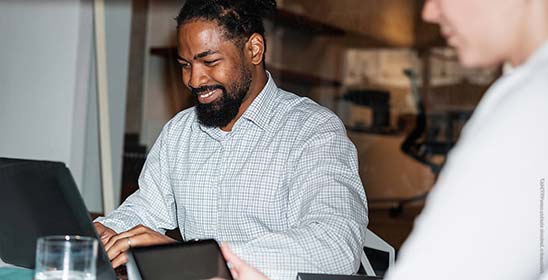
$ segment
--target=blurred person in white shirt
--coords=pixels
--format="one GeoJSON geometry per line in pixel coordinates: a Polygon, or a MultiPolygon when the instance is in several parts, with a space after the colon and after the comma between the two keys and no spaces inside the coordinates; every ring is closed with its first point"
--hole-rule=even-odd
{"type": "Polygon", "coordinates": [[[548,176],[548,125],[543,123],[548,117],[548,0],[427,0],[423,9],[423,20],[439,24],[448,44],[456,49],[461,64],[467,67],[489,67],[510,64],[514,69],[497,80],[485,94],[463,131],[457,144],[451,152],[421,215],[417,219],[412,233],[402,248],[395,266],[385,279],[537,279],[543,271],[546,264],[544,241],[547,237],[544,229],[544,196],[545,180],[548,176]]]}

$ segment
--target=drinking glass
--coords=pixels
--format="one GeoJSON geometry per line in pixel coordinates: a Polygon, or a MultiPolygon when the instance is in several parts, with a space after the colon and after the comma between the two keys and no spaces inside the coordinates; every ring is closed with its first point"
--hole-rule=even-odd
{"type": "Polygon", "coordinates": [[[72,235],[67,235],[63,236],[49,236],[38,238],[36,250],[35,280],[96,280],[96,263],[98,248],[98,242],[95,238],[72,235]]]}

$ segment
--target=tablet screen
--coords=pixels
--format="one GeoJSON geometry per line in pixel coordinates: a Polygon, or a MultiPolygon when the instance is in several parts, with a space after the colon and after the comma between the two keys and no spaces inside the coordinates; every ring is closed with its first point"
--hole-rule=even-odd
{"type": "Polygon", "coordinates": [[[133,248],[131,253],[135,263],[143,280],[162,279],[168,280],[173,279],[212,279],[219,280],[221,279],[232,280],[230,272],[222,255],[219,247],[216,241],[212,240],[195,241],[147,247],[139,247],[133,248]]]}

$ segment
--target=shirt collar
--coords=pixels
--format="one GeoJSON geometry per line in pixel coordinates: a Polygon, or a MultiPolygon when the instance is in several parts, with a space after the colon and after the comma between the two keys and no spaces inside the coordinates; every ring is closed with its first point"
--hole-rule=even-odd
{"type": "Polygon", "coordinates": [[[272,112],[275,105],[274,100],[278,91],[278,88],[273,79],[270,73],[266,71],[268,80],[265,86],[244,113],[241,118],[246,119],[250,121],[259,127],[264,130],[266,130],[272,116],[272,112]]]}

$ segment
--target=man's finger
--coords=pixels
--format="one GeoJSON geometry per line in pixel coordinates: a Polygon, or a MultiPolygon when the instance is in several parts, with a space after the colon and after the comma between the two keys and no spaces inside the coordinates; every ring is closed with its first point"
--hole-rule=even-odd
{"type": "Polygon", "coordinates": [[[120,240],[140,234],[140,233],[136,231],[129,230],[124,232],[123,232],[112,237],[110,239],[105,246],[105,250],[108,251],[114,244],[120,240]]]}
{"type": "Polygon", "coordinates": [[[127,263],[128,261],[127,253],[121,253],[114,259],[111,262],[113,268],[117,268],[119,266],[127,263]]]}
{"type": "Polygon", "coordinates": [[[111,261],[116,258],[119,254],[123,253],[123,251],[119,250],[116,246],[112,246],[107,252],[108,257],[111,261]]]}
{"type": "Polygon", "coordinates": [[[105,231],[105,228],[101,223],[95,222],[93,224],[99,236],[103,235],[105,231]]]}
{"type": "Polygon", "coordinates": [[[131,245],[133,245],[133,240],[137,238],[131,237],[131,244],[128,240],[129,237],[125,237],[127,238],[122,238],[117,240],[107,251],[107,254],[110,260],[116,259],[115,258],[119,255],[130,249],[131,245]]]}
{"type": "Polygon", "coordinates": [[[102,244],[105,245],[107,244],[112,236],[115,235],[115,232],[114,232],[109,228],[98,222],[94,222],[93,224],[94,224],[96,230],[102,244]]]}
{"type": "Polygon", "coordinates": [[[228,244],[223,242],[220,247],[222,253],[225,258],[226,261],[231,263],[232,265],[232,267],[238,267],[242,264],[242,260],[233,253],[230,249],[228,244]]]}
{"type": "Polygon", "coordinates": [[[99,234],[99,237],[104,246],[105,245],[106,245],[115,234],[116,233],[111,232],[107,230],[106,230],[99,234]]]}
{"type": "Polygon", "coordinates": [[[145,245],[149,245],[148,238],[149,240],[149,236],[147,232],[135,235],[129,236],[128,232],[115,236],[116,240],[107,250],[108,255],[110,260],[114,259],[116,257],[120,254],[125,252],[132,247],[140,246],[145,245]]]}
{"type": "Polygon", "coordinates": [[[109,250],[113,245],[115,243],[120,239],[134,236],[142,234],[148,232],[153,232],[153,230],[147,227],[142,225],[137,225],[139,226],[136,226],[131,229],[116,235],[110,239],[105,246],[105,250],[109,250]]]}

